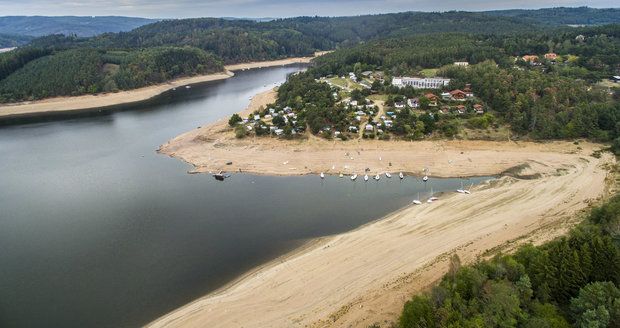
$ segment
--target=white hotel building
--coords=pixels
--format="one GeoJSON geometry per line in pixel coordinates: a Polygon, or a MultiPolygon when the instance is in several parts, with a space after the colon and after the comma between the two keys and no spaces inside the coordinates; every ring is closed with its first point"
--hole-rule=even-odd
{"type": "Polygon", "coordinates": [[[450,79],[442,78],[426,78],[404,77],[394,77],[392,81],[392,85],[400,88],[408,86],[411,86],[416,89],[439,89],[445,86],[448,86],[450,82],[450,79]]]}

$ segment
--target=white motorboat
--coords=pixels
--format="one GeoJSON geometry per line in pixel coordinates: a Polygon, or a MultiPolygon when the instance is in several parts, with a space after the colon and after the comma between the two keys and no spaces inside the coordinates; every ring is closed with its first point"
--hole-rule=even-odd
{"type": "Polygon", "coordinates": [[[416,200],[415,198],[412,202],[412,203],[417,205],[421,205],[423,203],[419,200],[420,198],[420,194],[418,191],[418,196],[416,200]]]}
{"type": "Polygon", "coordinates": [[[392,177],[390,173],[389,172],[385,172],[385,176],[388,178],[391,178],[392,177]]]}
{"type": "Polygon", "coordinates": [[[323,172],[320,173],[320,178],[323,179],[325,178],[325,176],[323,172]]]}
{"type": "Polygon", "coordinates": [[[357,179],[358,175],[357,174],[353,174],[350,179],[353,181],[357,179]]]}
{"type": "Polygon", "coordinates": [[[364,181],[368,181],[369,179],[368,175],[366,174],[364,177],[364,181]]]}
{"type": "Polygon", "coordinates": [[[399,178],[402,179],[404,179],[404,175],[401,171],[399,174],[399,178]]]}
{"type": "Polygon", "coordinates": [[[373,178],[378,181],[380,179],[380,175],[379,174],[375,174],[377,175],[373,178]]]}
{"type": "Polygon", "coordinates": [[[425,182],[427,182],[429,179],[430,178],[426,175],[425,175],[422,180],[425,182]]]}

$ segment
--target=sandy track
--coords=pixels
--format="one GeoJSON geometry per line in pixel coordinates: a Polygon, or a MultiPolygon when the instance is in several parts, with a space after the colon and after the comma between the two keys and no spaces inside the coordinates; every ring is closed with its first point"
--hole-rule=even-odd
{"type": "MultiPolygon", "coordinates": [[[[340,169],[347,165],[351,172],[361,173],[366,166],[374,172],[401,171],[420,173],[421,167],[429,167],[433,175],[452,176],[491,175],[521,165],[520,178],[505,177],[477,188],[472,195],[444,194],[439,202],[403,209],[382,219],[353,231],[328,238],[257,269],[230,286],[187,305],[153,322],[151,327],[356,327],[396,320],[404,303],[410,296],[440,278],[446,270],[448,254],[457,253],[466,262],[471,262],[489,250],[512,247],[524,241],[541,242],[563,233],[578,220],[578,214],[593,201],[606,194],[608,170],[614,159],[609,153],[598,159],[590,155],[599,145],[581,142],[578,146],[567,142],[532,143],[465,141],[385,142],[329,142],[314,138],[304,141],[284,141],[267,138],[235,140],[224,119],[214,124],[182,135],[161,147],[161,151],[192,163],[201,171],[225,168],[263,174],[304,174],[321,171],[330,172],[332,164],[340,169]],[[233,161],[233,165],[225,166],[226,161],[233,161]]],[[[272,101],[274,93],[266,93],[254,98],[248,110],[272,101]]]]}

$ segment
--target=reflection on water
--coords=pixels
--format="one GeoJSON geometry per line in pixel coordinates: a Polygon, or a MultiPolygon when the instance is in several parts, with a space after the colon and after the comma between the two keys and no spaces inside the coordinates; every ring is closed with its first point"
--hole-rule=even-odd
{"type": "Polygon", "coordinates": [[[331,177],[322,180],[316,176],[278,177],[235,175],[223,182],[216,181],[209,175],[187,175],[188,165],[154,152],[159,145],[180,133],[239,111],[247,105],[249,97],[272,86],[301,67],[281,67],[240,72],[235,78],[171,92],[129,111],[95,112],[63,120],[0,127],[0,327],[123,327],[140,325],[219,287],[250,268],[292,249],[306,239],[350,230],[408,204],[421,192],[451,190],[461,186],[459,179],[433,179],[426,184],[410,176],[402,181],[396,177],[367,182],[331,177]]]}

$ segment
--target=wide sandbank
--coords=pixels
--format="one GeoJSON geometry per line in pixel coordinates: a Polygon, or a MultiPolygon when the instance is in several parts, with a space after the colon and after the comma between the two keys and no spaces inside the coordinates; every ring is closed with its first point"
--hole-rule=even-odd
{"type": "MultiPolygon", "coordinates": [[[[474,188],[471,195],[448,193],[439,196],[440,201],[420,206],[412,205],[353,231],[323,238],[254,270],[220,290],[207,295],[152,322],[150,327],[365,327],[374,323],[387,327],[397,319],[403,305],[411,295],[428,287],[446,272],[450,255],[457,253],[465,264],[500,251],[509,251],[526,242],[541,243],[565,233],[580,220],[585,209],[611,193],[615,186],[614,157],[607,153],[592,155],[603,146],[591,143],[548,142],[432,141],[413,142],[397,141],[327,141],[311,137],[304,140],[288,141],[271,138],[235,139],[225,119],[184,134],[163,145],[159,151],[193,164],[199,172],[224,169],[262,174],[296,175],[320,172],[362,174],[367,167],[374,173],[403,171],[420,174],[423,167],[429,167],[432,176],[462,176],[506,174],[497,179],[474,188]]],[[[254,97],[245,114],[274,100],[274,92],[268,92],[254,97]]]]}
{"type": "Polygon", "coordinates": [[[137,89],[112,93],[106,93],[94,95],[87,95],[71,97],[57,97],[40,100],[0,105],[0,119],[5,118],[10,118],[79,111],[90,110],[122,105],[126,105],[145,101],[172,89],[206,82],[226,79],[234,76],[234,71],[270,67],[289,65],[299,63],[309,63],[312,59],[325,53],[326,52],[318,52],[312,57],[299,57],[268,61],[243,63],[230,65],[225,66],[225,71],[212,74],[186,77],[160,84],[137,89]]]}

